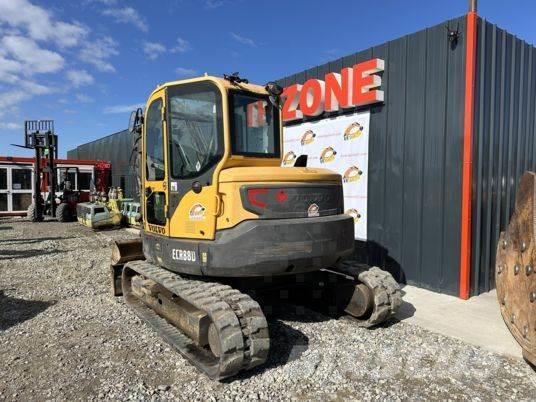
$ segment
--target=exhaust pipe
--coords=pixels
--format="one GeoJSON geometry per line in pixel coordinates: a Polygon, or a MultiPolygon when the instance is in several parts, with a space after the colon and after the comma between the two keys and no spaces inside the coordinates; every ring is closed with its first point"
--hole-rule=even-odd
{"type": "Polygon", "coordinates": [[[469,12],[477,12],[477,0],[469,0],[469,12]]]}

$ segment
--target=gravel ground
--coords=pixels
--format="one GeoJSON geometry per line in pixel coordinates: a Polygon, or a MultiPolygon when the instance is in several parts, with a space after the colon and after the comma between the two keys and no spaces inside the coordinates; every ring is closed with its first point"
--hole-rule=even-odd
{"type": "Polygon", "coordinates": [[[124,305],[123,301],[110,296],[108,275],[110,246],[113,239],[134,236],[126,230],[95,232],[76,223],[62,224],[51,221],[35,225],[20,219],[2,219],[0,227],[0,400],[256,400],[348,400],[352,399],[425,400],[438,399],[447,400],[536,400],[536,372],[523,362],[503,357],[402,322],[394,322],[374,330],[361,329],[346,319],[334,320],[309,310],[300,315],[290,312],[269,318],[272,341],[271,355],[266,365],[240,377],[222,382],[211,381],[199,373],[163,342],[124,305]]]}

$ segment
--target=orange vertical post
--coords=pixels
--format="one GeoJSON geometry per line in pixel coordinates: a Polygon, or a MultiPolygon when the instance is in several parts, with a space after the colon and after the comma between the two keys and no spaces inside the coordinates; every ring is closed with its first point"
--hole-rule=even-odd
{"type": "Polygon", "coordinates": [[[472,9],[467,15],[466,44],[465,90],[464,109],[463,156],[462,181],[461,237],[460,270],[459,298],[468,299],[470,295],[471,255],[471,221],[472,155],[475,95],[477,35],[477,13],[472,9]]]}

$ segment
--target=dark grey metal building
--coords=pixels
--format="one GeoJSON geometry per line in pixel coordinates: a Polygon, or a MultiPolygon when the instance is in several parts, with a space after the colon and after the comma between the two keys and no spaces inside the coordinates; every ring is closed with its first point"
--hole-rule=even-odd
{"type": "MultiPolygon", "coordinates": [[[[449,43],[446,26],[453,30],[465,31],[465,18],[459,18],[436,26],[295,74],[278,81],[285,87],[295,83],[303,84],[309,78],[323,78],[326,73],[335,72],[373,58],[385,59],[385,70],[382,77],[382,88],[385,94],[385,102],[372,107],[370,119],[368,200],[368,242],[360,247],[361,254],[369,263],[381,266],[396,274],[400,280],[448,293],[457,294],[458,286],[460,251],[461,163],[462,149],[464,94],[465,39],[461,34],[457,44],[449,43]]],[[[343,113],[354,113],[357,109],[345,109],[343,113]]]]}
{"type": "MultiPolygon", "coordinates": [[[[368,202],[368,241],[357,244],[357,257],[390,270],[402,281],[464,298],[494,288],[494,255],[499,232],[505,228],[513,209],[516,186],[522,171],[536,168],[534,132],[536,123],[536,49],[470,12],[469,14],[278,80],[285,87],[312,79],[323,79],[326,74],[375,58],[385,60],[385,70],[381,73],[384,102],[367,107],[370,111],[368,202]]],[[[68,157],[79,159],[102,159],[111,161],[115,186],[125,177],[127,192],[133,193],[134,180],[129,165],[132,138],[125,130],[69,151],[68,157]]],[[[357,112],[363,108],[352,108],[337,112],[327,112],[312,119],[318,119],[357,112]]],[[[311,119],[305,118],[291,124],[302,123],[311,119]]]]}
{"type": "Polygon", "coordinates": [[[476,294],[494,287],[495,250],[500,232],[505,229],[514,209],[515,193],[523,171],[536,169],[536,48],[511,34],[484,20],[479,20],[478,27],[476,90],[475,103],[473,147],[473,166],[472,231],[473,235],[472,272],[472,293],[476,294]]]}
{"type": "Polygon", "coordinates": [[[79,146],[67,152],[67,159],[91,160],[97,155],[99,160],[104,160],[112,163],[112,181],[111,185],[115,187],[121,187],[124,191],[126,196],[139,199],[139,189],[137,184],[136,171],[134,166],[136,154],[135,149],[137,145],[134,137],[127,129],[79,146]]]}

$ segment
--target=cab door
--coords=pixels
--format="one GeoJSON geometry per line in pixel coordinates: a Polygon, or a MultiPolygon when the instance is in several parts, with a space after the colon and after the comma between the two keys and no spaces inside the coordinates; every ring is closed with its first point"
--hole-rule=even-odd
{"type": "Polygon", "coordinates": [[[167,92],[167,116],[169,139],[169,173],[170,177],[169,188],[169,210],[168,214],[171,218],[169,228],[170,237],[176,238],[212,240],[215,236],[217,217],[221,211],[221,202],[218,192],[218,167],[224,155],[224,118],[223,110],[225,98],[224,89],[208,79],[201,81],[188,82],[168,87],[167,92]]]}
{"type": "Polygon", "coordinates": [[[153,94],[149,100],[145,116],[143,128],[143,135],[144,137],[142,155],[143,188],[142,195],[144,211],[144,227],[145,231],[155,234],[165,236],[169,235],[169,220],[167,215],[168,202],[167,143],[165,111],[165,91],[161,90],[153,94]]]}

